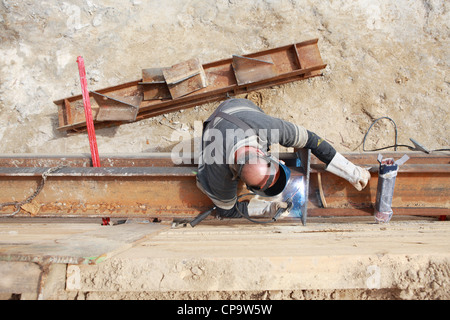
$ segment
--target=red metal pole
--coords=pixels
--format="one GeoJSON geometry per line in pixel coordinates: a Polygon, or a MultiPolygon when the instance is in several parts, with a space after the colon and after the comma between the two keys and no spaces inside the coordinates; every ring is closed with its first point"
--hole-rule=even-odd
{"type": "Polygon", "coordinates": [[[89,93],[87,89],[87,84],[85,68],[84,61],[83,57],[79,56],[78,55],[77,60],[78,66],[83,99],[84,108],[86,120],[89,141],[92,161],[94,167],[100,167],[100,163],[99,156],[96,139],[95,131],[93,121],[91,108],[89,96],[89,93]]]}

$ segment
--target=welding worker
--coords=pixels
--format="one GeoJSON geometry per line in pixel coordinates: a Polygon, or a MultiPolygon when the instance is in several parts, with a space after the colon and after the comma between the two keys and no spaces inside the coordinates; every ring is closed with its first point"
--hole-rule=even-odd
{"type": "Polygon", "coordinates": [[[273,216],[279,208],[286,208],[287,204],[282,200],[270,201],[237,201],[237,188],[239,178],[246,184],[248,189],[259,195],[269,197],[275,197],[283,191],[289,179],[289,169],[280,161],[268,153],[270,146],[278,143],[282,146],[296,149],[303,148],[309,149],[318,159],[327,165],[326,170],[348,181],[359,191],[366,187],[371,174],[364,168],[356,166],[340,154],[327,142],[314,133],[301,126],[268,115],[252,102],[246,99],[228,99],[220,105],[210,117],[203,123],[202,146],[199,159],[197,182],[197,187],[210,198],[215,205],[217,216],[237,219],[243,215],[252,217],[258,215],[273,216]]]}

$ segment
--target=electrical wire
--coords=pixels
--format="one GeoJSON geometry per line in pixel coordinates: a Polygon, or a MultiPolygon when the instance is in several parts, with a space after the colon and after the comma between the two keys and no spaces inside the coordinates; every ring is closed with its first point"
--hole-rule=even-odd
{"type": "MultiPolygon", "coordinates": [[[[396,152],[398,147],[405,147],[409,149],[410,150],[417,150],[417,148],[408,145],[400,144],[399,145],[397,141],[398,137],[397,127],[395,121],[390,118],[386,116],[377,119],[372,123],[366,132],[363,139],[363,151],[368,152],[384,150],[390,148],[394,148],[394,152],[395,150],[396,152]],[[383,119],[387,119],[391,121],[394,127],[395,135],[394,141],[394,145],[392,145],[375,149],[369,150],[365,150],[365,145],[366,139],[369,133],[372,128],[378,121],[383,119]]],[[[450,149],[446,148],[442,149],[438,149],[432,150],[430,151],[450,151],[450,149]]]]}
{"type": "Polygon", "coordinates": [[[396,152],[399,146],[406,147],[410,148],[410,146],[404,145],[398,145],[397,141],[398,137],[397,128],[395,121],[390,118],[385,116],[386,117],[381,117],[375,120],[370,126],[365,135],[363,139],[363,151],[369,152],[372,151],[377,151],[386,149],[391,148],[393,147],[396,152]],[[395,132],[395,144],[390,146],[379,148],[371,150],[367,150],[365,149],[365,145],[366,139],[370,131],[375,124],[380,120],[382,120],[383,119],[387,119],[391,121],[393,123],[395,132]]]}

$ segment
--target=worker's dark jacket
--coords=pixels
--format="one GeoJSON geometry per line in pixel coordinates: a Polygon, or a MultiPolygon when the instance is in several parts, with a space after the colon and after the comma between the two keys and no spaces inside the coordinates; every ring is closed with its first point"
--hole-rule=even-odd
{"type": "Polygon", "coordinates": [[[198,187],[212,200],[216,207],[219,215],[227,217],[241,217],[236,210],[237,205],[243,214],[247,214],[247,204],[243,202],[237,202],[237,187],[239,181],[236,176],[236,169],[234,156],[237,149],[243,146],[253,146],[265,151],[273,144],[278,144],[285,147],[304,148],[311,140],[318,141],[314,139],[309,139],[313,134],[301,126],[267,115],[251,101],[244,99],[229,99],[221,104],[213,115],[205,121],[202,138],[202,148],[199,161],[197,180],[198,187]]]}

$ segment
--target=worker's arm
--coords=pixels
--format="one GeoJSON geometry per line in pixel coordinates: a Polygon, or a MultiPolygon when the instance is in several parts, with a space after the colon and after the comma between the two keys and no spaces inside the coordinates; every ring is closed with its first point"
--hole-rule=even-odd
{"type": "Polygon", "coordinates": [[[264,200],[253,197],[250,201],[237,201],[232,209],[227,210],[216,207],[217,214],[221,217],[230,218],[256,217],[260,216],[261,217],[265,216],[270,217],[274,217],[277,212],[280,208],[286,209],[288,205],[288,202],[272,201],[264,200]]]}
{"type": "Polygon", "coordinates": [[[303,148],[310,149],[312,154],[327,165],[326,170],[348,181],[358,190],[364,189],[370,178],[370,173],[366,169],[356,166],[336,151],[334,147],[316,134],[306,129],[302,126],[298,125],[279,119],[266,116],[262,116],[262,120],[269,125],[271,129],[277,129],[279,133],[278,141],[271,141],[273,144],[277,142],[284,147],[292,147],[295,149],[303,148]]]}
{"type": "Polygon", "coordinates": [[[230,209],[225,209],[218,207],[216,209],[217,214],[221,217],[228,218],[240,218],[244,217],[241,215],[248,216],[248,202],[244,202],[236,201],[235,205],[230,209]]]}
{"type": "Polygon", "coordinates": [[[371,177],[368,170],[358,166],[356,166],[339,153],[327,142],[312,132],[308,131],[308,139],[303,148],[311,149],[311,151],[316,157],[327,165],[326,170],[350,182],[356,189],[360,191],[364,189],[371,177]]]}
{"type": "Polygon", "coordinates": [[[304,148],[310,149],[312,154],[313,154],[321,161],[328,165],[332,160],[336,154],[336,150],[328,142],[309,130],[307,130],[307,140],[304,146],[304,148]]]}
{"type": "MultiPolygon", "coordinates": [[[[239,218],[243,216],[238,212],[238,208],[243,215],[248,215],[247,202],[241,202],[237,201],[237,181],[225,176],[221,176],[219,172],[214,172],[214,174],[210,173],[207,180],[210,184],[208,184],[208,190],[205,189],[200,180],[200,175],[197,176],[197,187],[210,198],[216,208],[217,215],[221,217],[234,218],[239,218]]],[[[205,181],[205,179],[201,179],[201,180],[205,181]]]]}
{"type": "Polygon", "coordinates": [[[253,119],[249,117],[248,121],[254,120],[253,126],[258,126],[259,131],[263,128],[268,128],[269,132],[267,135],[267,139],[270,144],[278,143],[282,146],[287,147],[292,147],[295,149],[304,148],[311,149],[311,152],[321,161],[328,165],[336,154],[336,150],[326,141],[313,132],[308,130],[304,127],[278,118],[272,117],[263,113],[255,113],[253,119]]]}

